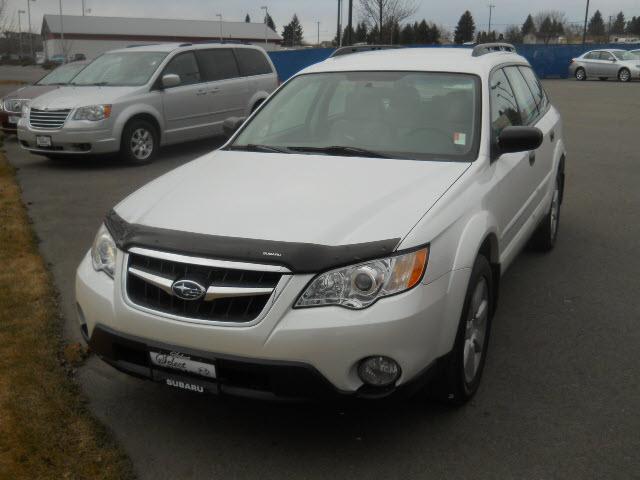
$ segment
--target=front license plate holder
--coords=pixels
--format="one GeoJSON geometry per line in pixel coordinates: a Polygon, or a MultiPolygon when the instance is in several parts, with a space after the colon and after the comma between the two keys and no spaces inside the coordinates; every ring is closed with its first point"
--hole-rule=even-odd
{"type": "Polygon", "coordinates": [[[8,119],[8,123],[10,124],[14,124],[14,125],[18,123],[20,119],[20,117],[18,116],[9,116],[8,119]]]}
{"type": "Polygon", "coordinates": [[[202,377],[210,381],[216,379],[216,366],[213,361],[194,357],[175,351],[161,351],[152,350],[149,352],[152,368],[156,369],[160,369],[202,377]]]}
{"type": "Polygon", "coordinates": [[[36,146],[44,148],[48,148],[52,146],[52,141],[51,136],[44,136],[38,135],[40,136],[36,136],[36,146]]]}

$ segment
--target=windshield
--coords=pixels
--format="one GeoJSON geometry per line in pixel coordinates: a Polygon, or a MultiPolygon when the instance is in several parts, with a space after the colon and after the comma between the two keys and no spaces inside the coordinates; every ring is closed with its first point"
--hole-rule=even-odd
{"type": "Polygon", "coordinates": [[[243,129],[229,148],[290,153],[319,153],[407,159],[447,159],[471,161],[477,156],[479,137],[479,79],[473,75],[417,72],[335,72],[302,75],[290,81],[273,97],[243,129]]]}
{"type": "Polygon", "coordinates": [[[167,54],[162,52],[126,52],[105,54],[97,58],[78,74],[71,84],[74,85],[135,86],[145,85],[167,54]]]}
{"type": "Polygon", "coordinates": [[[630,52],[624,51],[615,51],[613,52],[612,52],[618,60],[624,60],[622,61],[631,60],[637,60],[638,58],[637,56],[630,52]]]}
{"type": "Polygon", "coordinates": [[[67,85],[86,65],[86,63],[69,63],[71,64],[64,65],[57,68],[35,83],[38,85],[67,85]]]}

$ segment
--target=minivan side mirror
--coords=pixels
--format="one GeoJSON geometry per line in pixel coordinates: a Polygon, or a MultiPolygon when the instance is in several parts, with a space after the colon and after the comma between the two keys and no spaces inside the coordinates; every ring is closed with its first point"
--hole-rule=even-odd
{"type": "Polygon", "coordinates": [[[175,74],[167,74],[162,77],[162,87],[164,88],[168,88],[175,87],[181,84],[181,79],[179,75],[175,74]]]}
{"type": "Polygon", "coordinates": [[[496,147],[496,156],[508,153],[513,153],[530,151],[535,150],[540,147],[543,141],[543,134],[541,130],[535,127],[517,126],[511,126],[503,129],[497,138],[496,147]]]}
{"type": "Polygon", "coordinates": [[[230,117],[223,121],[223,132],[226,137],[231,137],[240,127],[246,119],[246,117],[230,117]]]}

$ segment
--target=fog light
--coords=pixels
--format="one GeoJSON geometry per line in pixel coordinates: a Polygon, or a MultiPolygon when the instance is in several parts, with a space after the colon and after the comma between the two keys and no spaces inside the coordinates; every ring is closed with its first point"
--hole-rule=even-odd
{"type": "Polygon", "coordinates": [[[367,385],[380,387],[389,385],[393,383],[399,378],[401,370],[398,364],[392,358],[381,356],[374,356],[363,359],[358,366],[358,374],[361,380],[367,385]]]}

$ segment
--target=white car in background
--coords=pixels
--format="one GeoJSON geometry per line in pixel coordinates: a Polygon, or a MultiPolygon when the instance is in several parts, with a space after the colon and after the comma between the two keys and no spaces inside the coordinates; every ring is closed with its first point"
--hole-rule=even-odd
{"type": "Polygon", "coordinates": [[[360,53],[335,57],[305,69],[287,82],[248,119],[224,147],[160,177],[121,202],[110,212],[77,272],[76,295],[81,331],[95,353],[120,370],[190,391],[278,398],[318,397],[327,393],[376,399],[402,391],[421,391],[455,403],[464,403],[478,391],[502,275],[526,243],[548,252],[556,243],[564,183],[565,148],[561,119],[526,60],[507,44],[488,44],[469,49],[405,49],[360,53]]]}
{"type": "Polygon", "coordinates": [[[33,153],[54,157],[62,157],[120,152],[123,159],[140,164],[151,162],[161,146],[220,135],[225,118],[233,116],[247,116],[278,87],[278,79],[274,66],[264,50],[255,46],[239,44],[194,44],[186,43],[140,46],[111,51],[95,59],[68,86],[39,97],[24,107],[22,118],[18,125],[18,135],[21,146],[33,153]]]}

